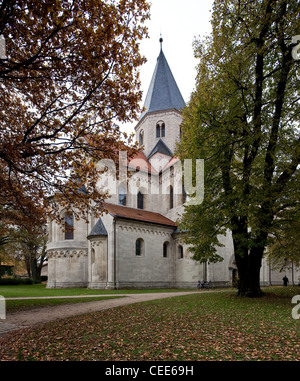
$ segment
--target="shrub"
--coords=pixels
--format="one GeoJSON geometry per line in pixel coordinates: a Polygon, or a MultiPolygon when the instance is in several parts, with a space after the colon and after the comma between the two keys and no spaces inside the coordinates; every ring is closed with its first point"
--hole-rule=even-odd
{"type": "Polygon", "coordinates": [[[4,278],[0,279],[0,286],[3,285],[29,285],[33,284],[33,280],[28,278],[24,279],[18,278],[4,278]]]}

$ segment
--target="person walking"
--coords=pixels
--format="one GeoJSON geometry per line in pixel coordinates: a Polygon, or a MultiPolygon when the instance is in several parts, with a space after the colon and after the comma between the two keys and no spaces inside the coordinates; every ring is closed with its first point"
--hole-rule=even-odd
{"type": "Polygon", "coordinates": [[[282,280],[283,280],[283,285],[286,286],[288,285],[289,281],[286,275],[285,275],[282,280]]]}

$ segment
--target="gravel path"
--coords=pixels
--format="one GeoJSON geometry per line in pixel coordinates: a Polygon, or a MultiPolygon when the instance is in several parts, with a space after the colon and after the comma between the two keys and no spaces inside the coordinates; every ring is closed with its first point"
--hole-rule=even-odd
{"type": "MultiPolygon", "coordinates": [[[[93,297],[97,296],[102,297],[104,296],[108,298],[107,300],[94,301],[82,303],[71,304],[49,307],[42,308],[14,313],[8,313],[5,320],[0,320],[0,337],[11,331],[35,326],[55,320],[66,318],[73,316],[107,309],[130,304],[147,301],[172,297],[191,294],[195,294],[195,290],[190,292],[179,292],[157,293],[130,294],[96,295],[77,296],[80,297],[93,297]],[[114,299],[108,299],[113,296],[123,296],[125,297],[114,299]]],[[[59,298],[69,298],[63,295],[63,297],[25,298],[7,298],[7,300],[18,299],[36,299],[59,298]]],[[[70,296],[70,298],[74,298],[74,296],[70,296]]]]}

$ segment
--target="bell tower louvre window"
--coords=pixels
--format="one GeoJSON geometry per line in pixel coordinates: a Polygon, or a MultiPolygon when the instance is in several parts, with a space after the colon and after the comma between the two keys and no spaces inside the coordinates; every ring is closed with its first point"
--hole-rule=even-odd
{"type": "Polygon", "coordinates": [[[156,125],[156,138],[165,137],[165,123],[163,121],[159,121],[156,125]]]}
{"type": "Polygon", "coordinates": [[[159,138],[160,136],[160,127],[158,123],[156,126],[156,138],[159,138]]]}

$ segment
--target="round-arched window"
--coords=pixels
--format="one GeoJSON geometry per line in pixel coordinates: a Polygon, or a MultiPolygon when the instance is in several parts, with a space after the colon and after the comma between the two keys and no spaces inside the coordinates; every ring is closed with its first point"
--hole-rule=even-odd
{"type": "Polygon", "coordinates": [[[144,143],[144,132],[142,129],[139,134],[139,144],[141,147],[144,143]]]}
{"type": "Polygon", "coordinates": [[[135,250],[136,256],[142,256],[144,253],[144,240],[142,238],[138,238],[136,241],[135,250]]]}
{"type": "Polygon", "coordinates": [[[120,186],[119,189],[119,205],[126,206],[126,190],[124,186],[120,186]]]}
{"type": "Polygon", "coordinates": [[[165,123],[163,121],[159,121],[158,123],[157,121],[156,128],[156,138],[165,137],[165,123]]]}
{"type": "Polygon", "coordinates": [[[184,255],[183,247],[180,245],[178,247],[178,255],[179,259],[183,259],[184,255]]]}
{"type": "Polygon", "coordinates": [[[67,212],[65,215],[65,240],[73,240],[74,238],[74,217],[72,213],[71,212],[67,212]]]}
{"type": "Polygon", "coordinates": [[[166,258],[168,257],[169,253],[169,242],[164,242],[163,247],[163,257],[166,258]]]}

